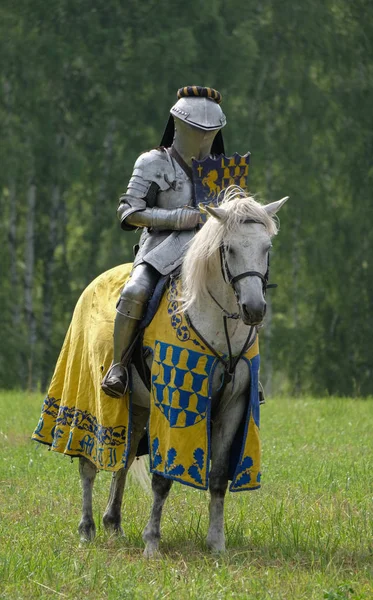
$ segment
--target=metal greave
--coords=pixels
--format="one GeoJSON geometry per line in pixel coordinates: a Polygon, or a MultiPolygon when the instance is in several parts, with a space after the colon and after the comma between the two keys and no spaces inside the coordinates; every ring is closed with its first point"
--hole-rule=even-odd
{"type": "Polygon", "coordinates": [[[117,312],[114,325],[114,331],[113,364],[121,363],[123,358],[124,365],[127,362],[126,358],[126,354],[136,336],[137,331],[140,319],[136,319],[122,314],[122,313],[117,312]]]}
{"type": "Polygon", "coordinates": [[[114,348],[113,363],[116,364],[122,362],[126,365],[131,355],[131,346],[135,339],[140,321],[143,317],[147,303],[160,276],[158,272],[149,265],[142,263],[134,269],[131,277],[123,289],[117,305],[117,313],[114,326],[114,348]]]}

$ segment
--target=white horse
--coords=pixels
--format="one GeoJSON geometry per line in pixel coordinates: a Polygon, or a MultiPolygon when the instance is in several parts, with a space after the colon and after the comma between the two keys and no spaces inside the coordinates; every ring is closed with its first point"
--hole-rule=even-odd
{"type": "MultiPolygon", "coordinates": [[[[246,361],[238,360],[234,366],[234,357],[238,357],[246,341],[251,327],[255,327],[262,322],[266,311],[265,291],[267,283],[268,259],[272,237],[278,232],[275,215],[288,198],[265,205],[260,204],[236,187],[228,192],[218,208],[205,207],[210,216],[207,222],[194,238],[185,257],[181,274],[183,306],[191,322],[212,348],[231,357],[234,370],[234,378],[229,381],[228,377],[222,394],[218,392],[224,373],[223,365],[215,370],[213,381],[212,412],[215,408],[211,445],[212,464],[209,479],[210,505],[207,544],[212,551],[220,552],[225,550],[224,522],[223,512],[225,495],[227,487],[229,454],[233,438],[242,420],[247,402],[250,374],[246,361]],[[222,326],[225,318],[226,327],[222,326]]],[[[113,474],[108,504],[103,517],[105,529],[121,533],[121,506],[127,472],[136,455],[136,450],[149,417],[149,393],[132,365],[133,391],[133,409],[131,447],[127,467],[113,474]]],[[[160,538],[160,524],[163,506],[173,481],[153,473],[152,480],[153,502],[150,518],[142,535],[146,545],[144,553],[147,557],[153,556],[158,550],[160,538]]],[[[92,510],[92,491],[97,469],[88,459],[80,457],[79,464],[83,493],[83,508],[79,531],[82,540],[92,540],[95,534],[95,527],[92,510]]]]}

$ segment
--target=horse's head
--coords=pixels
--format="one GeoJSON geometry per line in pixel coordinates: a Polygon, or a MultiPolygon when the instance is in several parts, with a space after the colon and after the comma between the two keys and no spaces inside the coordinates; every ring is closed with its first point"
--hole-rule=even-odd
{"type": "MultiPolygon", "coordinates": [[[[263,320],[266,310],[265,296],[268,282],[269,253],[271,246],[271,240],[278,230],[275,215],[288,198],[262,206],[251,197],[245,194],[241,188],[233,187],[226,190],[223,202],[216,209],[208,206],[199,207],[211,216],[194,239],[185,259],[183,268],[184,304],[185,308],[211,294],[211,286],[214,273],[219,272],[228,286],[232,287],[238,304],[240,317],[246,325],[257,325],[263,320]]],[[[219,286],[215,282],[215,290],[219,286]]],[[[220,282],[220,290],[224,293],[220,282]]]]}
{"type": "MultiPolygon", "coordinates": [[[[269,274],[269,252],[272,245],[271,239],[275,232],[274,228],[273,217],[286,201],[287,197],[281,200],[263,206],[256,203],[253,207],[257,209],[257,213],[246,218],[236,219],[235,227],[228,227],[219,249],[223,276],[225,281],[232,286],[238,303],[240,316],[246,325],[257,325],[263,320],[266,310],[266,302],[265,298],[269,274]]],[[[228,211],[224,207],[214,208],[206,207],[207,212],[224,225],[229,219],[228,211]]]]}

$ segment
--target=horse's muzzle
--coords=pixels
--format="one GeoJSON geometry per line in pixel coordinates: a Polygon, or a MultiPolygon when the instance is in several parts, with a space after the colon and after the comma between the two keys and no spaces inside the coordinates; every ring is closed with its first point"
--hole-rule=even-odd
{"type": "Polygon", "coordinates": [[[259,306],[255,307],[251,306],[247,306],[246,304],[241,304],[240,309],[241,317],[245,324],[251,326],[260,324],[263,320],[266,312],[266,303],[264,302],[259,306]]]}

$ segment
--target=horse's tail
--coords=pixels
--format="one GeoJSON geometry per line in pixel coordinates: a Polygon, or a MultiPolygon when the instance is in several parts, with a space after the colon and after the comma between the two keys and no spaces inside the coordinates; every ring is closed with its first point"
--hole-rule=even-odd
{"type": "Polygon", "coordinates": [[[145,492],[150,493],[151,489],[151,479],[149,474],[149,470],[148,457],[146,456],[142,456],[135,459],[132,464],[130,470],[134,478],[141,486],[145,492]]]}

